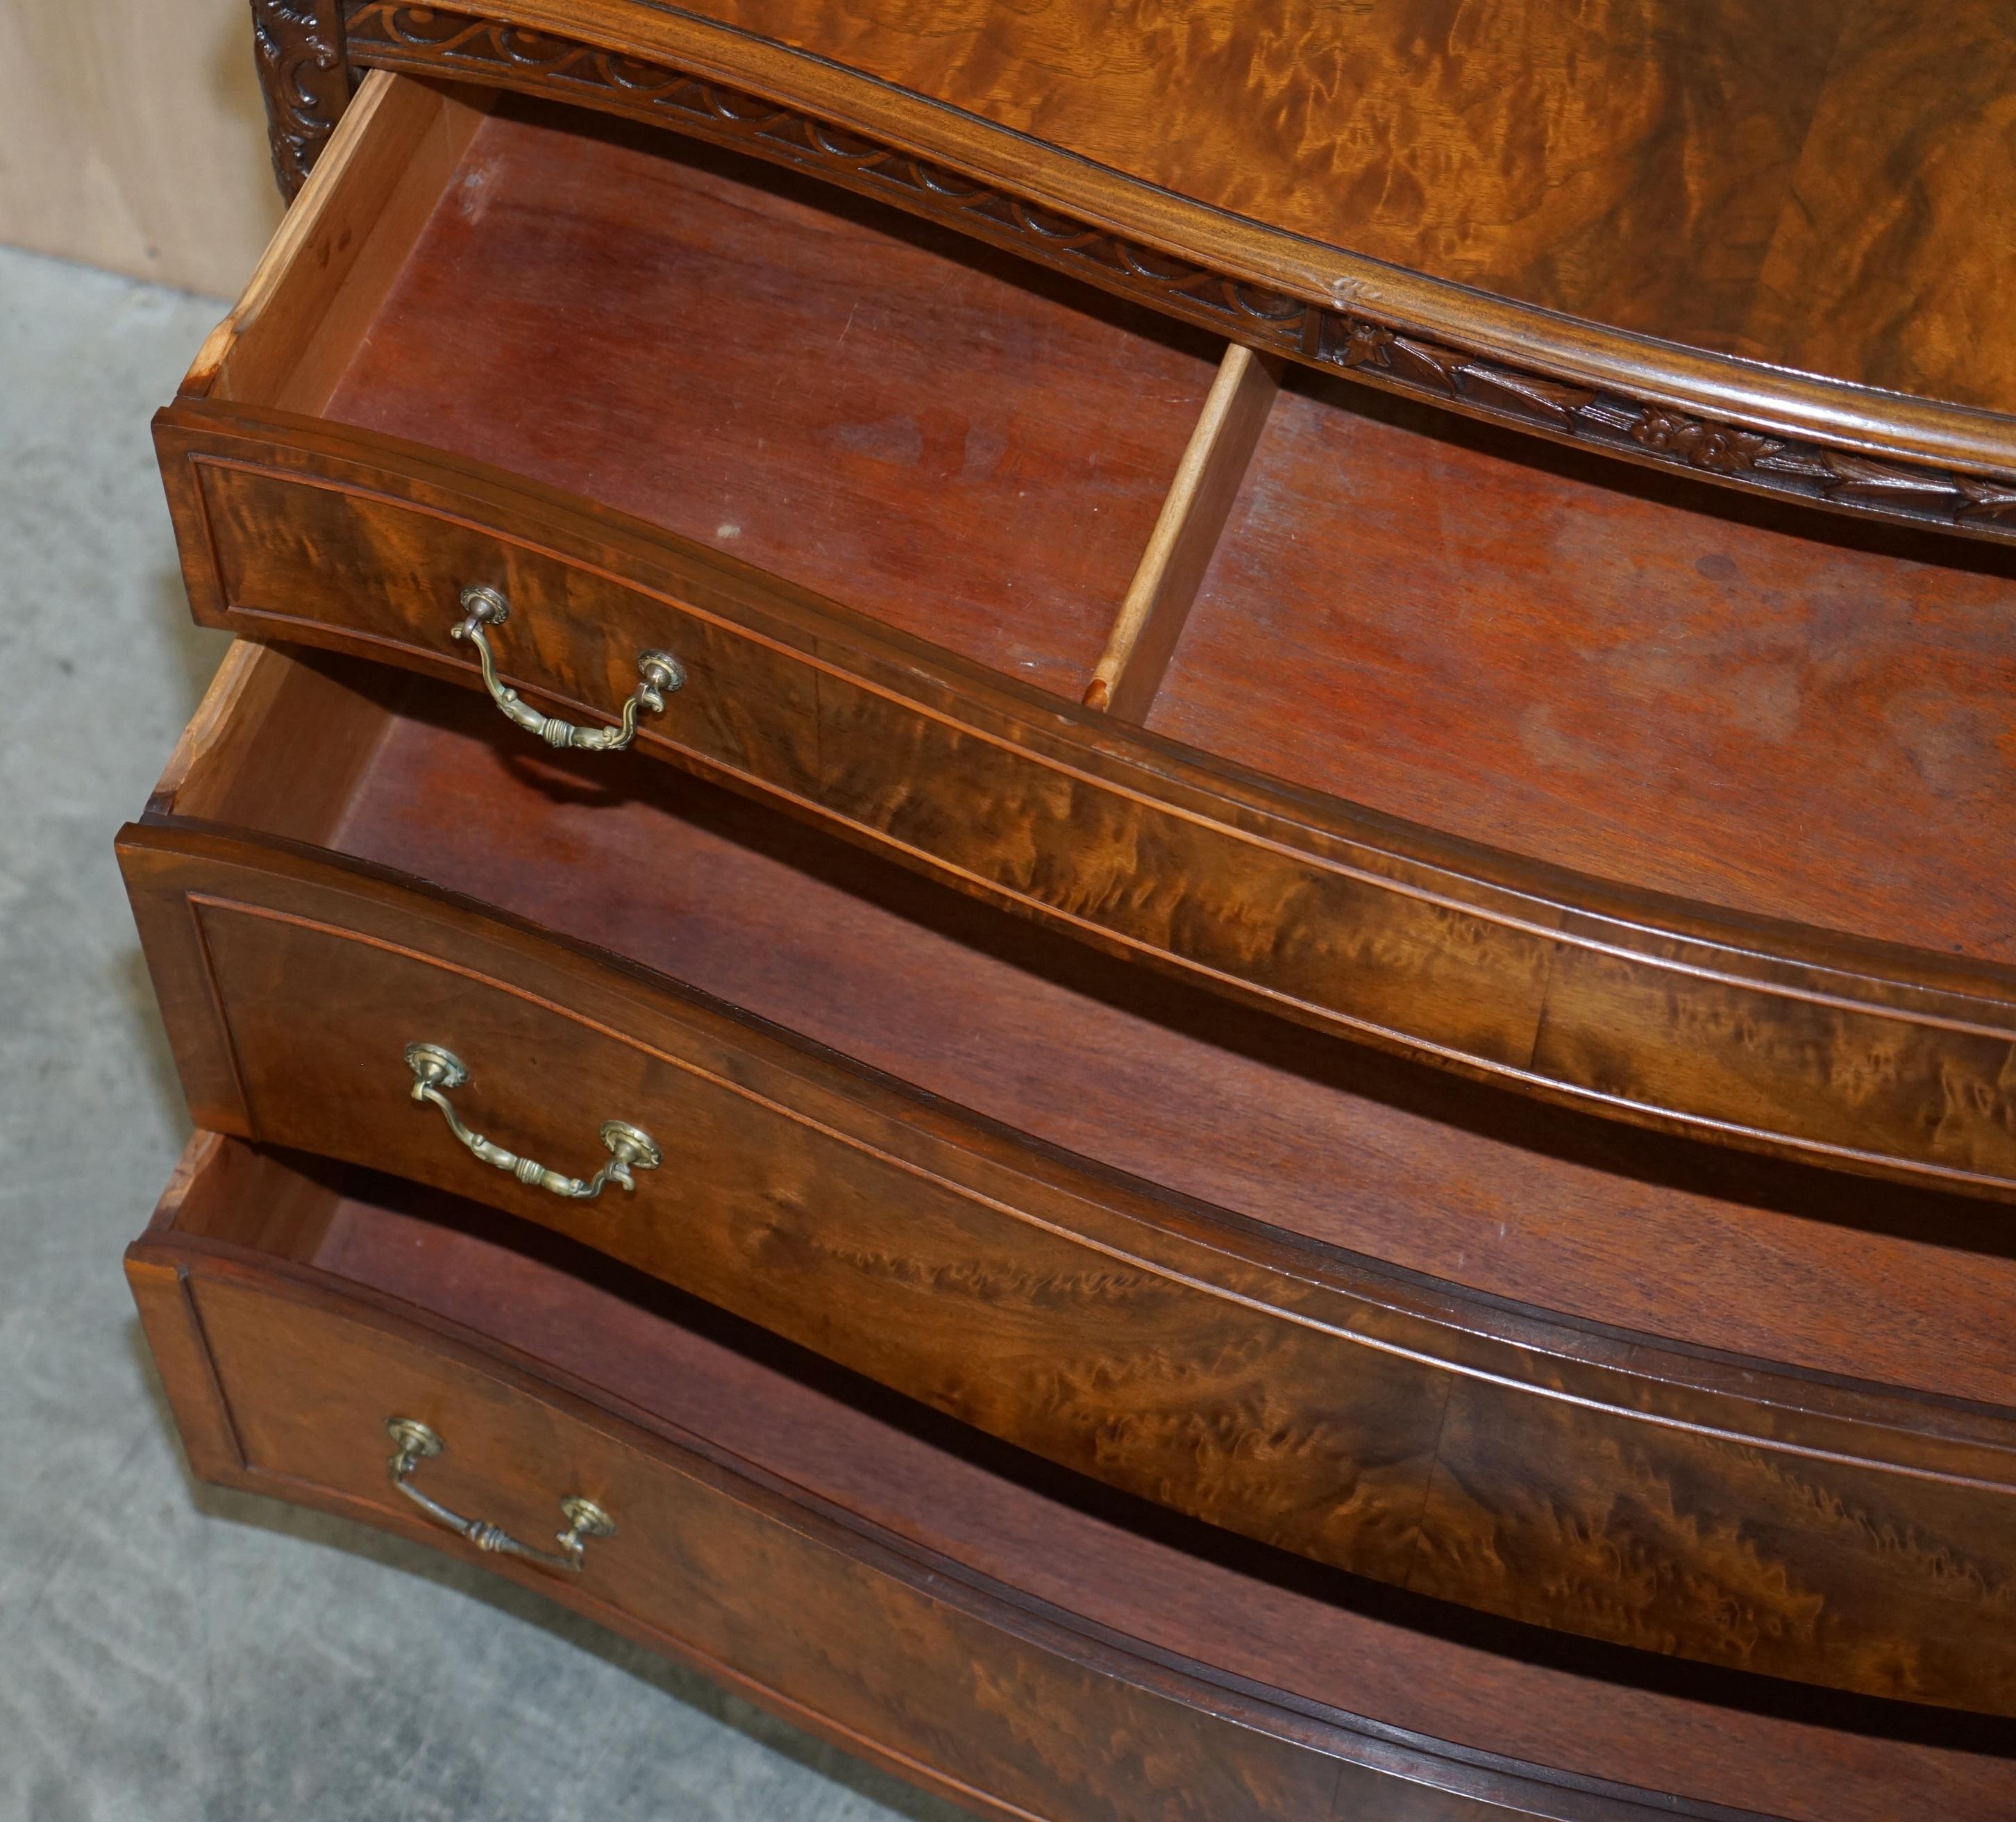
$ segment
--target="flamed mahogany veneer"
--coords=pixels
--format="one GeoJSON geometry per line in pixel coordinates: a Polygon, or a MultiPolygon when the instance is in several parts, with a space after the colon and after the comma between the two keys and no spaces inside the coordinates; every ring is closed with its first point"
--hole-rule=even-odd
{"type": "Polygon", "coordinates": [[[1621,1187],[1599,1122],[1566,1115],[1546,1138],[1507,1129],[1481,1094],[1430,1071],[1385,1082],[1268,1044],[1237,1010],[1172,985],[1143,996],[1132,973],[805,834],[714,789],[649,772],[612,787],[596,754],[535,757],[479,699],[361,667],[240,647],[122,858],[183,1078],[205,1127],[387,1169],[553,1227],[1050,1459],[1279,1547],[1377,1579],[1597,1637],[1885,1694],[2016,1712],[2016,1654],[2001,1593],[2016,1515],[2016,1418],[2002,1323],[2016,1269],[1973,1204],[1842,1180],[1675,1143],[1621,1187]],[[470,1154],[412,1092],[408,1045],[439,1044],[470,1065],[452,1105],[477,1132],[549,1164],[583,1154],[612,1116],[645,1129],[666,1153],[629,1194],[572,1201],[470,1154]],[[1701,1259],[1683,1290],[1644,1284],[1647,1258],[1701,1259]],[[1244,1137],[1221,1111],[1251,1106],[1271,1128],[1244,1137]]]}
{"type": "Polygon", "coordinates": [[[533,1540],[551,1533],[560,1495],[581,1492],[607,1507],[616,1535],[589,1542],[581,1575],[556,1576],[499,1555],[480,1559],[989,1817],[1039,1815],[1070,1822],[1226,1822],[1232,1817],[1643,1822],[1656,1814],[1701,1822],[1891,1822],[1903,1813],[1999,1822],[2016,1817],[2016,1737],[2007,1723],[1815,1694],[1559,1640],[1283,1560],[999,1447],[658,1285],[439,1195],[200,1135],[127,1267],[194,1464],[207,1478],[342,1512],[455,1551],[471,1549],[423,1520],[387,1485],[385,1417],[417,1417],[447,1445],[414,1478],[431,1496],[533,1540]]]}
{"type": "Polygon", "coordinates": [[[477,13],[364,0],[254,1],[288,216],[155,429],[194,615],[241,636],[119,856],[198,1133],[128,1272],[196,1471],[465,1549],[975,1809],[1026,1822],[2016,1820],[2016,401],[1996,337],[2016,178],[1995,82],[2016,53],[1980,8],[1928,26],[1878,0],[1601,6],[1561,23],[1457,5],[1222,3],[1098,18],[1083,5],[492,0],[477,13]]]}
{"type": "Polygon", "coordinates": [[[1496,15],[1462,0],[1370,0],[1344,9],[1276,0],[1226,0],[1118,16],[1085,0],[1021,11],[970,0],[870,13],[787,0],[704,0],[674,12],[621,0],[493,0],[479,12],[322,0],[268,22],[297,54],[269,89],[283,180],[295,184],[340,110],[352,65],[491,83],[652,122],[817,174],[1263,348],[1453,409],[1733,487],[1995,538],[2016,533],[2016,370],[1994,333],[2016,189],[2001,114],[2016,54],[1994,0],[1948,5],[1935,38],[1903,0],[1643,0],[1572,16],[1496,15]]]}
{"type": "Polygon", "coordinates": [[[211,624],[361,650],[476,683],[458,597],[481,585],[513,604],[494,636],[506,682],[574,722],[606,718],[635,686],[640,650],[673,649],[693,682],[642,722],[639,748],[759,791],[963,888],[1293,1019],[1525,1093],[1719,1141],[2007,1197],[2016,1194],[2016,978],[2008,874],[1975,858],[2014,835],[2006,783],[2016,729],[2007,557],[1806,528],[1674,479],[1626,484],[1291,387],[1241,348],[1211,364],[1179,333],[880,213],[645,132],[373,77],[266,265],[158,426],[193,602],[211,624]],[[1451,484],[1488,527],[1429,535],[1451,484]]]}

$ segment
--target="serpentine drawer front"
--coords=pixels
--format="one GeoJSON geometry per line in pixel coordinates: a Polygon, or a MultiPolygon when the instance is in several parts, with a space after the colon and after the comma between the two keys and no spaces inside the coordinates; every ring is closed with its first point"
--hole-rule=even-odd
{"type": "MultiPolygon", "coordinates": [[[[206,1128],[394,1172],[555,1230],[995,1435],[1111,1483],[1340,1568],[1568,1630],[1876,1694],[2016,1712],[2016,1634],[2003,1593],[2016,1572],[2016,1416],[1920,1394],[1843,1384],[1517,1309],[1172,1197],[963,1114],[634,964],[340,852],[377,816],[419,818],[417,848],[450,876],[463,839],[445,806],[509,801],[459,792],[482,749],[433,745],[328,668],[240,647],[142,823],[121,840],[135,912],[193,1111],[206,1128]],[[304,747],[360,769],[289,765],[304,747]]],[[[513,855],[503,865],[581,868],[571,891],[592,910],[625,898],[647,923],[658,888],[603,853],[513,855]]],[[[523,790],[559,798],[564,827],[602,825],[567,796],[588,761],[523,790]]],[[[450,1500],[452,1509],[528,1540],[522,1525],[450,1500]]],[[[550,1492],[624,1517],[586,1483],[550,1492]]],[[[373,1419],[411,1418],[456,1440],[424,1410],[399,1406],[373,1419]]],[[[413,684],[413,716],[443,693],[413,684]]]]}
{"type": "Polygon", "coordinates": [[[1262,1554],[1164,1514],[1147,1525],[1109,1495],[831,1373],[808,1373],[794,1351],[619,1275],[595,1280],[506,1233],[477,1232],[451,1198],[269,1155],[200,1132],[149,1230],[128,1254],[128,1276],[193,1467],[201,1478],[358,1518],[480,1561],[989,1816],[1086,1822],[1504,1822],[1525,1817],[1589,1822],[1760,1822],[1764,1817],[1887,1822],[1906,1813],[2000,1822],[2010,1813],[1997,1723],[1972,1719],[1973,1748],[1877,1711],[1834,1720],[1745,1707],[1746,1680],[1698,1673],[1677,1693],[1618,1673],[1618,1655],[1488,1626],[1472,1641],[1435,1602],[1374,1599],[1349,1578],[1285,1575],[1262,1554]]]}
{"type": "MultiPolygon", "coordinates": [[[[1324,1822],[1337,1763],[1300,1741],[1289,1715],[1225,1698],[1206,1683],[1098,1644],[999,1593],[951,1580],[898,1540],[866,1535],[705,1442],[679,1446],[538,1378],[481,1339],[387,1316],[381,1301],[181,1248],[167,1235],[135,1248],[128,1268],[193,1459],[207,1478],[318,1506],[450,1548],[458,1532],[499,1568],[868,1755],[999,1815],[1207,1820],[1237,1814],[1324,1822]],[[1135,1752],[1098,1763],[1087,1739],[1136,1741],[1135,1752]],[[583,1506],[599,1533],[568,1545],[583,1506]],[[416,1510],[408,1489],[426,1491],[435,1508],[416,1510]]],[[[1464,1817],[1527,1813],[1458,1799],[1464,1817]]]]}
{"type": "MultiPolygon", "coordinates": [[[[945,255],[930,233],[628,128],[589,134],[520,103],[497,110],[382,72],[371,77],[260,274],[157,426],[192,603],[205,624],[361,652],[484,690],[529,745],[593,745],[613,771],[664,758],[772,800],[964,891],[1320,1030],[1640,1125],[2004,1199],[2016,1194],[2016,987],[2005,870],[1981,863],[2004,837],[2016,665],[2006,578],[1874,549],[1827,550],[1825,596],[1852,600],[1867,675],[1831,645],[1784,656],[1784,599],[1823,557],[1793,532],[1718,519],[1686,492],[1643,502],[1629,577],[1673,571],[1674,607],[1568,570],[1510,608],[1490,592],[1556,576],[1550,553],[1493,545],[1470,571],[1401,575],[1403,596],[1479,601],[1471,635],[1438,644],[1510,668],[1451,683],[1472,719],[1417,708],[1401,675],[1337,700],[1298,693],[1324,666],[1370,666],[1388,632],[1341,630],[1348,650],[1255,657],[1273,603],[1340,628],[1333,565],[1292,574],[1280,511],[1351,525],[1343,506],[1294,490],[1333,472],[1334,407],[1251,358],[978,251],[945,255]],[[1708,640],[1761,642],[1739,700],[1690,692],[1670,744],[1611,758],[1564,730],[1572,700],[1502,731],[1489,717],[1557,668],[1510,640],[1528,614],[1572,612],[1586,592],[1589,625],[1549,636],[1579,650],[1634,610],[1649,615],[1602,726],[1641,733],[1669,621],[1716,612],[1708,640]],[[625,184],[652,201],[599,257],[647,275],[594,311],[630,310],[599,340],[577,278],[599,199],[625,184]],[[1812,850],[1775,834],[1773,790],[1744,783],[1767,722],[1780,730],[1812,850]],[[841,420],[797,429],[764,415],[859,387],[841,420]],[[1390,690],[1409,704],[1389,737],[1365,718],[1390,690]],[[575,311],[553,374],[525,368],[575,311]],[[721,294],[736,273],[758,293],[740,313],[721,294]],[[1363,783],[1402,813],[1345,801],[1363,783]],[[1515,831],[1531,858],[1477,844],[1515,831]],[[1477,751],[1433,749],[1450,725],[1477,751]]],[[[1579,522],[1571,484],[1409,418],[1360,427],[1395,459],[1474,465],[1512,524],[1579,522]]],[[[1364,574],[1420,550],[1402,527],[1364,574]]]]}

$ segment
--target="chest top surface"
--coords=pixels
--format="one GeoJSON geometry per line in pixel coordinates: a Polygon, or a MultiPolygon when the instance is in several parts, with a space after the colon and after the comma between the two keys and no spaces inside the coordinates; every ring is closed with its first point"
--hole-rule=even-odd
{"type": "MultiPolygon", "coordinates": [[[[1343,252],[1593,324],[1863,385],[2001,412],[2016,410],[2016,344],[1995,332],[1999,282],[2016,252],[2016,14],[1997,0],[1952,0],[1929,23],[1922,9],[1895,0],[1595,0],[1586,4],[1507,6],[1482,0],[1193,0],[1114,8],[1101,0],[701,0],[691,13],[931,102],[1171,196],[1343,252]]],[[[613,9],[643,19],[668,10],[618,0],[613,9]]]]}
{"type": "Polygon", "coordinates": [[[1998,0],[1951,0],[1932,23],[1901,0],[1587,0],[1578,5],[1494,5],[1487,0],[485,0],[457,11],[369,0],[261,0],[284,177],[297,181],[330,115],[301,104],[349,64],[531,89],[722,138],[943,215],[1198,320],[1215,311],[1235,340],[1408,387],[1411,379],[1484,416],[1510,383],[1517,417],[1580,439],[1619,426],[1636,446],[1733,480],[1823,498],[2008,536],[2016,509],[2016,348],[1999,331],[1998,282],[2016,253],[2016,14],[1998,0]],[[1701,443],[1719,425],[1795,445],[1701,443]],[[1856,469],[1864,458],[1913,465],[1904,475],[1856,469]]]}

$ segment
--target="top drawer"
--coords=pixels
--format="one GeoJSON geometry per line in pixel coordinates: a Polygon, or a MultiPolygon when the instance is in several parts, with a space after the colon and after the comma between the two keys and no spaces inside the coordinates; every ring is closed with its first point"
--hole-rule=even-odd
{"type": "Polygon", "coordinates": [[[607,730],[635,700],[638,748],[765,794],[963,889],[1301,1021],[1531,1093],[1726,1142],[2007,1198],[2016,1187],[2016,884],[1983,858],[2016,841],[2016,592],[2000,553],[1941,564],[1888,531],[1839,531],[1670,480],[1621,481],[1565,457],[1298,382],[1139,313],[869,205],[624,127],[373,76],[239,308],[207,347],[158,434],[197,617],[243,632],[355,648],[482,687],[463,593],[509,609],[481,629],[523,721],[607,730]],[[665,651],[684,672],[676,693],[639,700],[641,654],[665,651]]]}

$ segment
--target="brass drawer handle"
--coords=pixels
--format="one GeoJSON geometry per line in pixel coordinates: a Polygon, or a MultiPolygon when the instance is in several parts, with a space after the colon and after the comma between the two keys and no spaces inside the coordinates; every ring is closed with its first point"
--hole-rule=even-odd
{"type": "Polygon", "coordinates": [[[392,1483],[399,1492],[441,1525],[465,1537],[482,1551],[517,1556],[551,1567],[578,1573],[584,1568],[585,1538],[614,1536],[617,1529],[614,1520],[596,1503],[579,1495],[564,1497],[559,1503],[570,1528],[556,1536],[561,1550],[557,1553],[524,1544],[486,1521],[463,1518],[422,1493],[408,1478],[419,1460],[441,1456],[445,1447],[438,1435],[425,1424],[407,1417],[387,1419],[385,1428],[397,1448],[387,1464],[392,1483]]]}
{"type": "Polygon", "coordinates": [[[600,1140],[612,1155],[610,1161],[586,1181],[558,1172],[509,1150],[470,1129],[461,1120],[444,1092],[464,1085],[470,1078],[467,1068],[454,1053],[436,1044],[417,1042],[407,1046],[403,1056],[415,1078],[411,1093],[413,1100],[430,1102],[439,1109],[452,1132],[478,1159],[513,1175],[520,1183],[540,1187],[565,1199],[595,1199],[610,1180],[634,1193],[632,1171],[655,1169],[662,1161],[662,1153],[650,1136],[637,1127],[617,1119],[605,1122],[599,1129],[600,1140]]]}
{"type": "Polygon", "coordinates": [[[663,711],[664,695],[682,688],[687,679],[683,667],[668,652],[646,650],[638,655],[639,684],[623,706],[618,727],[586,729],[531,709],[515,691],[500,683],[484,627],[503,624],[509,614],[509,603],[502,593],[487,585],[476,585],[462,589],[459,600],[465,615],[451,629],[451,637],[474,645],[486,688],[499,710],[513,722],[556,747],[610,751],[628,747],[635,734],[640,708],[657,715],[663,711]]]}

